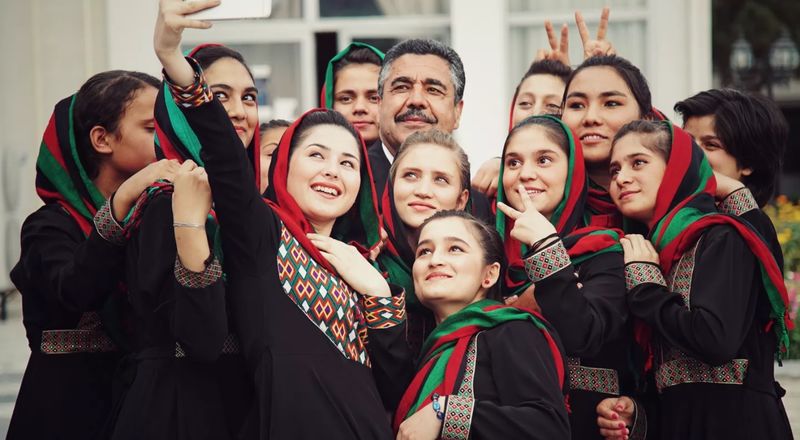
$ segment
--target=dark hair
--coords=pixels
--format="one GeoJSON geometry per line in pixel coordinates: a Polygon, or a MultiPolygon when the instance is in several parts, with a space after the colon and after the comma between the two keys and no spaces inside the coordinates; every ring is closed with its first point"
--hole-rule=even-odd
{"type": "Polygon", "coordinates": [[[558,61],[545,59],[536,61],[531,64],[519,83],[518,87],[530,76],[538,74],[545,74],[555,76],[559,78],[566,83],[572,72],[572,68],[558,61]]]}
{"type": "Polygon", "coordinates": [[[646,79],[639,69],[634,65],[624,58],[614,55],[605,55],[601,56],[594,56],[587,59],[574,70],[566,82],[565,90],[562,102],[563,107],[565,104],[570,85],[579,72],[590,67],[609,67],[615,70],[625,82],[636,100],[640,110],[640,118],[644,119],[650,117],[652,112],[652,102],[651,93],[646,79]]]}
{"type": "Polygon", "coordinates": [[[340,60],[334,63],[333,68],[334,79],[339,71],[345,67],[352,64],[372,64],[380,67],[382,64],[381,58],[371,49],[364,47],[356,47],[351,50],[340,60]]]}
{"type": "Polygon", "coordinates": [[[200,48],[196,51],[193,56],[203,70],[207,69],[210,66],[217,61],[224,58],[231,58],[237,61],[243,65],[252,80],[254,81],[253,75],[249,67],[246,63],[242,55],[237,51],[225,46],[211,45],[200,48]]]}
{"type": "Polygon", "coordinates": [[[548,117],[537,116],[533,115],[526,118],[513,127],[506,139],[503,150],[505,150],[507,146],[514,134],[523,129],[530,126],[539,126],[543,128],[548,138],[559,146],[565,154],[569,154],[569,141],[562,125],[555,120],[548,117]]]}
{"type": "Polygon", "coordinates": [[[430,130],[414,132],[402,143],[395,156],[389,171],[389,182],[393,184],[395,179],[398,166],[402,159],[414,146],[422,144],[432,144],[440,146],[452,152],[456,157],[457,166],[461,182],[461,190],[470,189],[470,164],[467,155],[453,137],[452,135],[435,129],[430,130]]]}
{"type": "Polygon", "coordinates": [[[265,123],[261,123],[259,127],[260,133],[263,135],[266,131],[277,128],[287,128],[291,126],[291,122],[286,120],[280,119],[273,119],[265,123]]]}
{"type": "Polygon", "coordinates": [[[465,87],[465,75],[463,63],[456,51],[450,47],[440,42],[429,39],[407,39],[393,46],[385,55],[381,69],[378,82],[378,94],[383,97],[384,83],[387,78],[393,62],[400,57],[407,54],[422,55],[435,55],[447,62],[451,75],[451,80],[455,89],[455,103],[462,101],[465,87]]]}
{"type": "Polygon", "coordinates": [[[788,125],[786,119],[774,102],[762,96],[746,94],[732,89],[711,89],[697,94],[676,104],[673,109],[684,117],[684,124],[690,117],[714,116],[714,132],[720,140],[725,151],[734,157],[739,168],[750,168],[753,172],[748,176],[743,176],[742,181],[751,191],[760,206],[765,205],[774,195],[788,136],[788,125]]]}
{"type": "Polygon", "coordinates": [[[290,143],[289,157],[291,157],[297,147],[307,135],[309,130],[314,127],[321,125],[332,125],[339,126],[347,130],[357,142],[358,146],[358,153],[362,166],[365,159],[362,154],[360,143],[360,136],[356,130],[345,118],[341,113],[330,109],[312,112],[305,116],[295,130],[294,135],[290,143]]]}
{"type": "Polygon", "coordinates": [[[631,134],[643,134],[642,145],[649,150],[656,153],[663,158],[665,162],[668,161],[671,153],[672,139],[670,128],[666,123],[658,121],[640,120],[636,120],[628,123],[619,129],[612,142],[612,151],[617,142],[626,135],[631,134]]]}
{"type": "Polygon", "coordinates": [[[465,211],[453,210],[443,210],[435,213],[424,221],[419,227],[419,231],[423,230],[425,226],[434,221],[441,219],[456,217],[461,219],[469,225],[479,242],[480,246],[483,251],[483,260],[485,265],[489,265],[496,262],[500,264],[500,274],[497,282],[490,288],[486,291],[486,297],[490,299],[500,300],[502,297],[501,291],[504,272],[507,265],[503,242],[498,232],[492,227],[465,211]]]}
{"type": "Polygon", "coordinates": [[[98,177],[101,155],[94,149],[90,136],[91,130],[96,126],[102,127],[109,133],[117,135],[119,124],[131,102],[135,99],[138,91],[147,87],[160,88],[160,81],[154,77],[145,73],[121,70],[114,70],[95,74],[84,83],[76,94],[74,108],[74,118],[76,146],[79,158],[90,179],[98,177]]]}

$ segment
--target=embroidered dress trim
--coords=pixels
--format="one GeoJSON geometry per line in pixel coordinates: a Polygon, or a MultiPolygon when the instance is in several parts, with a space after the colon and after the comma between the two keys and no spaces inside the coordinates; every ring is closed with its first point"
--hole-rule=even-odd
{"type": "Polygon", "coordinates": [[[367,326],[356,295],[345,282],[322,267],[304,250],[302,246],[291,234],[285,225],[281,224],[281,233],[277,256],[277,267],[279,279],[284,291],[290,300],[294,302],[300,310],[331,342],[346,358],[370,367],[370,361],[365,347],[366,341],[367,326]]]}
{"type": "Polygon", "coordinates": [[[194,272],[184,267],[180,261],[179,257],[176,257],[174,268],[174,276],[178,283],[185,287],[197,289],[208,287],[216,282],[222,275],[222,268],[219,260],[215,257],[211,263],[206,265],[205,269],[201,272],[194,272]]]}
{"type": "Polygon", "coordinates": [[[655,373],[656,383],[659,392],[668,387],[688,383],[705,383],[739,385],[743,384],[747,372],[749,361],[745,359],[735,359],[720,366],[711,366],[695,359],[689,358],[681,358],[668,361],[659,366],[655,373]]]}
{"type": "Polygon", "coordinates": [[[618,396],[620,388],[618,375],[616,371],[612,369],[589,367],[580,365],[580,359],[570,357],[567,362],[569,370],[570,390],[579,390],[588,391],[618,396]]]}
{"type": "Polygon", "coordinates": [[[447,406],[443,422],[441,437],[442,440],[467,440],[469,436],[475,400],[471,397],[459,395],[449,395],[447,402],[447,406]]]}
{"type": "Polygon", "coordinates": [[[535,283],[540,281],[550,276],[571,265],[571,261],[568,255],[567,251],[562,242],[559,240],[553,244],[537,252],[525,259],[525,270],[530,280],[535,283]]]}
{"type": "Polygon", "coordinates": [[[748,188],[744,187],[737,190],[728,195],[719,205],[718,209],[721,213],[738,216],[755,209],[759,209],[759,206],[751,192],[748,188]]]}
{"type": "MultiPolygon", "coordinates": [[[[223,344],[222,348],[221,353],[230,355],[233,354],[240,354],[240,344],[238,338],[233,334],[228,334],[228,335],[223,344]]],[[[182,358],[186,357],[186,353],[181,347],[180,343],[176,342],[175,347],[175,358],[182,358]]]]}
{"type": "Polygon", "coordinates": [[[641,262],[632,262],[625,265],[625,277],[626,289],[630,290],[639,285],[645,283],[654,283],[664,286],[668,286],[659,266],[651,263],[641,262]]]}
{"type": "Polygon", "coordinates": [[[190,57],[186,57],[194,72],[194,82],[188,86],[182,87],[174,84],[163,69],[162,72],[163,78],[169,89],[176,104],[184,108],[195,108],[200,106],[213,100],[213,94],[210,89],[205,78],[202,70],[197,61],[190,57]]]}
{"type": "Polygon", "coordinates": [[[110,208],[113,197],[106,201],[96,213],[93,219],[98,234],[105,240],[110,243],[117,245],[124,245],[126,241],[123,229],[114,218],[110,208]]]}
{"type": "Polygon", "coordinates": [[[367,327],[371,329],[381,329],[390,328],[400,324],[405,321],[406,317],[405,300],[405,292],[397,296],[386,297],[364,296],[362,302],[362,306],[367,327]]]}
{"type": "Polygon", "coordinates": [[[443,440],[453,439],[454,440],[468,439],[471,426],[471,421],[474,405],[474,378],[477,362],[477,345],[478,337],[481,331],[472,338],[467,350],[463,378],[457,394],[449,396],[447,400],[447,407],[445,411],[445,417],[443,421],[441,436],[443,440]]]}
{"type": "Polygon", "coordinates": [[[40,346],[40,351],[45,354],[95,353],[109,352],[116,351],[116,347],[114,343],[103,330],[99,317],[96,312],[88,312],[83,314],[76,329],[52,330],[46,330],[42,332],[42,338],[40,346]]]}

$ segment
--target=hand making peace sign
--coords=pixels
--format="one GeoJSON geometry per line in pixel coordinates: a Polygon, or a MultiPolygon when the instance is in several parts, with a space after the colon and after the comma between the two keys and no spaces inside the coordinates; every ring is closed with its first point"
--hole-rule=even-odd
{"type": "Polygon", "coordinates": [[[616,54],[614,47],[606,38],[610,8],[604,7],[602,11],[596,39],[592,40],[587,26],[580,11],[575,11],[575,21],[583,44],[584,52],[584,60],[593,56],[612,55],[616,54]]]}
{"type": "Polygon", "coordinates": [[[556,229],[551,222],[536,209],[528,193],[524,186],[520,184],[518,189],[523,206],[523,211],[519,211],[504,203],[498,202],[497,207],[507,216],[515,221],[514,226],[510,233],[513,238],[527,245],[531,245],[548,236],[556,233],[556,229]]]}
{"type": "Polygon", "coordinates": [[[550,47],[550,50],[542,49],[538,49],[535,61],[545,60],[550,60],[559,62],[567,66],[570,66],[569,57],[569,50],[568,27],[566,23],[562,26],[560,34],[560,42],[557,38],[552,24],[549,20],[545,20],[545,30],[546,30],[550,47]]]}

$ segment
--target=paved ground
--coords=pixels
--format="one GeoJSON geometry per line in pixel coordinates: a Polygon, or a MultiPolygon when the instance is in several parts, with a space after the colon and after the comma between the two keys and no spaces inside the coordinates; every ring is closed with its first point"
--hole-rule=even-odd
{"type": "MultiPolygon", "coordinates": [[[[5,438],[16,396],[28,358],[29,352],[22,323],[20,297],[16,295],[9,300],[9,315],[7,321],[0,321],[0,438],[5,438]]],[[[777,369],[778,380],[787,391],[784,401],[795,433],[800,433],[800,361],[789,361],[784,363],[784,367],[777,369]]]]}

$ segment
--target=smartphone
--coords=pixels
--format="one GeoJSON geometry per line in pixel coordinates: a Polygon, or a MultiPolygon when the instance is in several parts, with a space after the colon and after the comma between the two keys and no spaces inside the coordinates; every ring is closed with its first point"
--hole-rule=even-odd
{"type": "Polygon", "coordinates": [[[186,16],[194,19],[203,20],[228,20],[249,19],[268,18],[271,12],[272,0],[221,0],[220,5],[186,16]]]}

